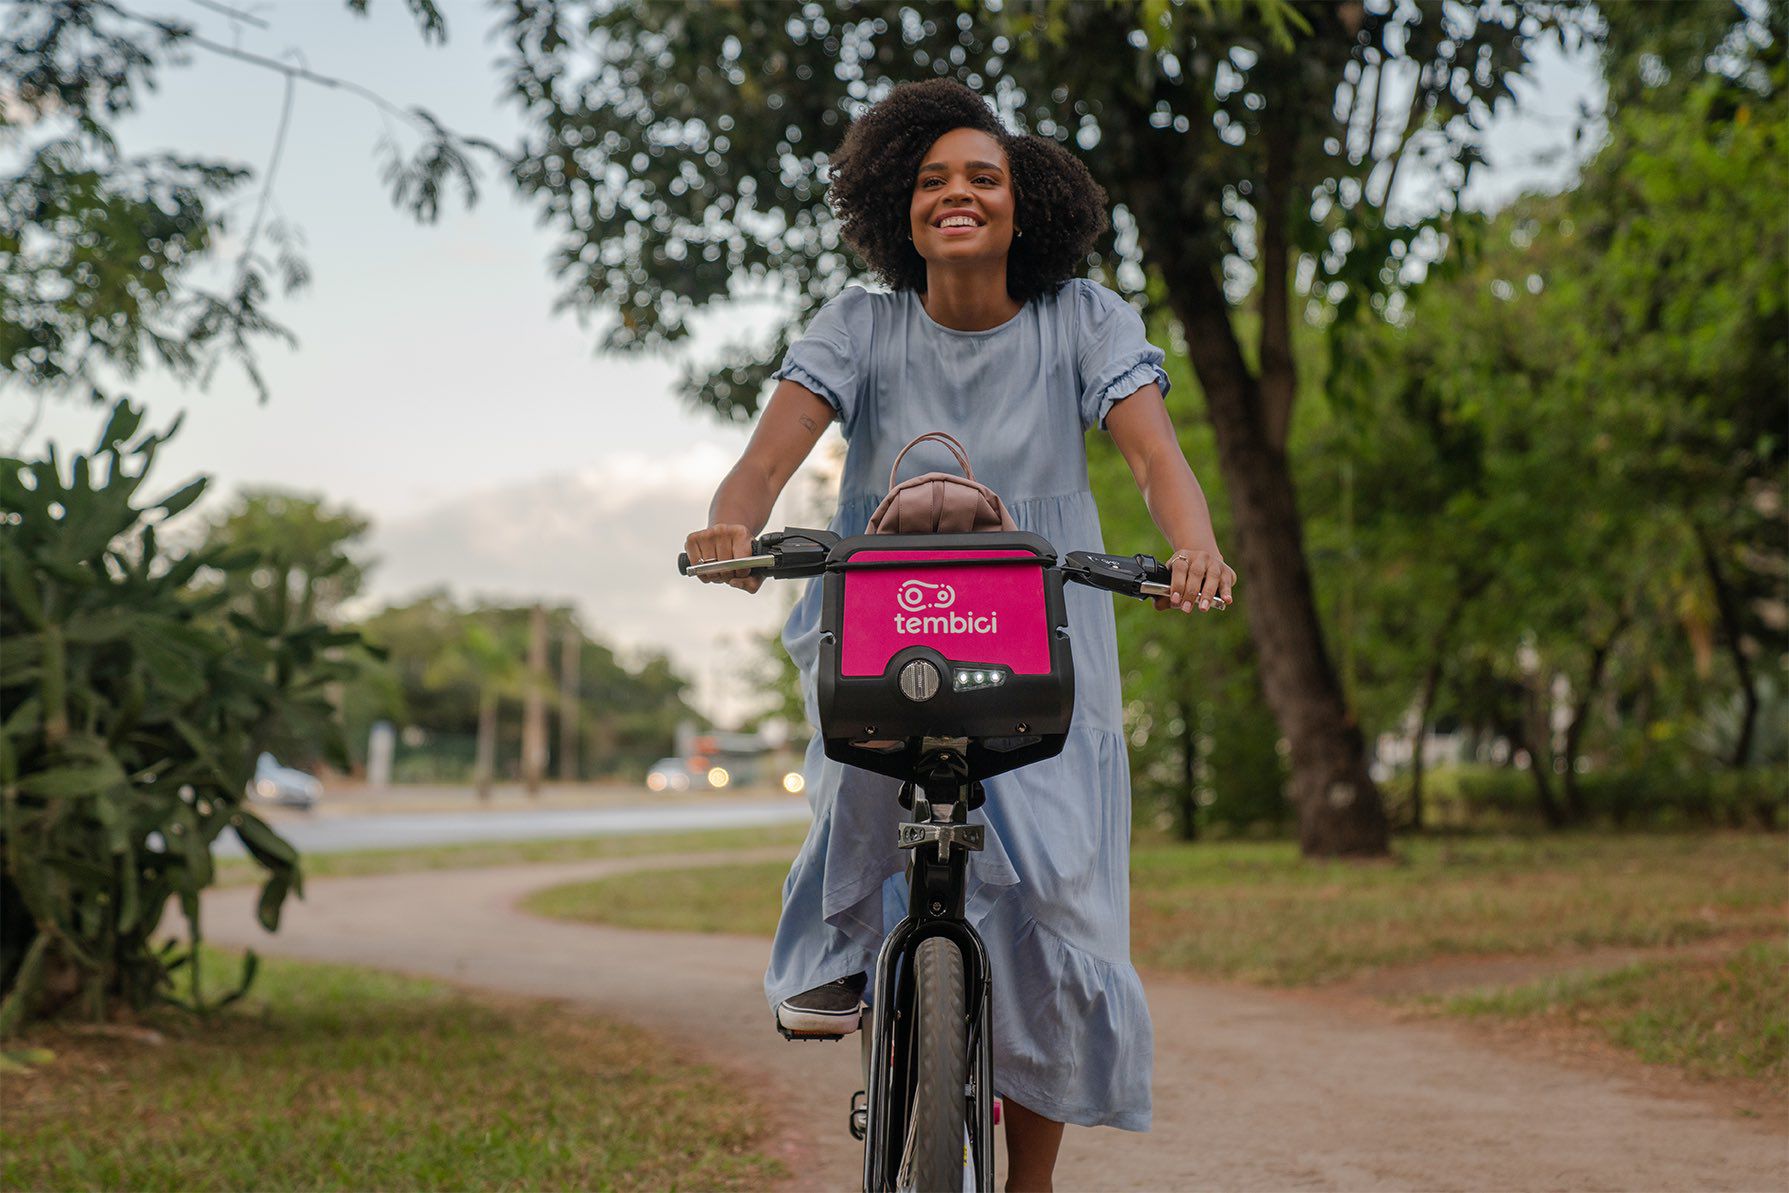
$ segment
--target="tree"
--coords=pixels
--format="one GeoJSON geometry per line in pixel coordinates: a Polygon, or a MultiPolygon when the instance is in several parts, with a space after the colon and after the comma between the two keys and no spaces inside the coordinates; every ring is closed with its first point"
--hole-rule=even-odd
{"type": "MultiPolygon", "coordinates": [[[[524,664],[530,615],[528,607],[460,606],[440,592],[404,604],[390,606],[366,618],[359,628],[368,642],[381,650],[382,659],[353,681],[345,695],[346,704],[361,710],[361,722],[379,715],[435,733],[475,737],[477,754],[471,773],[487,786],[504,768],[501,760],[520,758],[519,723],[505,723],[499,716],[503,702],[522,698],[528,681],[524,664]]],[[[652,762],[670,752],[676,724],[698,718],[682,699],[689,686],[661,655],[622,662],[611,648],[587,636],[569,609],[548,609],[549,632],[578,641],[575,707],[559,706],[559,716],[572,720],[580,741],[584,777],[620,773],[640,776],[652,762]]]]}
{"type": "MultiPolygon", "coordinates": [[[[0,106],[0,134],[21,150],[18,167],[0,177],[0,359],[4,381],[22,382],[35,396],[60,395],[107,402],[116,383],[154,365],[185,382],[205,384],[224,361],[236,364],[265,399],[255,353],[266,341],[292,339],[266,306],[275,285],[292,294],[308,281],[308,272],[288,229],[267,217],[270,175],[245,222],[229,211],[255,177],[248,166],[173,151],[126,156],[111,127],[154,89],[160,75],[198,50],[248,61],[285,76],[289,91],[301,84],[348,88],[418,134],[411,156],[386,141],[384,171],[395,202],[426,222],[435,219],[447,189],[456,186],[470,203],[475,196],[472,154],[507,162],[507,155],[487,141],[456,135],[423,109],[403,110],[365,87],[209,40],[178,16],[146,16],[111,0],[25,0],[9,7],[0,37],[0,79],[8,80],[6,103],[0,106]],[[232,261],[219,261],[220,248],[232,235],[243,238],[232,261]]],[[[425,39],[445,39],[446,25],[432,0],[406,0],[425,39]]],[[[369,0],[347,0],[347,9],[364,13],[369,0]]]]}
{"type": "Polygon", "coordinates": [[[1783,28],[1760,33],[1731,5],[1689,4],[1662,10],[1689,27],[1620,28],[1609,55],[1614,97],[1607,140],[1571,194],[1520,201],[1487,226],[1471,267],[1427,285],[1396,324],[1362,329],[1347,347],[1355,366],[1339,386],[1347,410],[1325,450],[1357,460],[1374,476],[1361,505],[1372,606],[1400,620],[1374,638],[1389,701],[1407,700],[1415,685],[1396,641],[1425,616],[1438,626],[1423,674],[1419,734],[1452,669],[1463,709],[1486,720],[1530,759],[1537,804],[1550,824],[1584,819],[1590,808],[1578,772],[1600,719],[1613,745],[1621,712],[1636,722],[1630,762],[1710,706],[1730,726],[1722,762],[1747,765],[1761,700],[1759,669],[1777,668],[1787,646],[1778,618],[1788,530],[1780,497],[1789,404],[1780,384],[1789,366],[1782,338],[1789,251],[1778,209],[1789,180],[1783,152],[1783,28]],[[1732,687],[1717,694],[1706,687],[1716,640],[1727,646],[1732,687]]]}
{"type": "Polygon", "coordinates": [[[1291,790],[1308,854],[1372,854],[1386,849],[1385,817],[1316,615],[1287,449],[1297,379],[1291,332],[1308,303],[1341,319],[1387,301],[1419,274],[1405,263],[1441,251],[1446,217],[1477,156],[1476,135],[1541,36],[1564,25],[1573,5],[1402,3],[1387,13],[1352,4],[1013,1],[996,10],[867,2],[802,6],[515,0],[508,23],[510,78],[532,126],[515,179],[562,234],[556,262],[568,307],[619,310],[605,343],[624,349],[672,344],[686,336],[693,311],[749,287],[780,287],[798,306],[790,326],[689,379],[694,398],[733,418],[752,413],[769,369],[792,331],[853,272],[822,202],[825,157],[853,113],[900,79],[949,74],[985,91],[1015,124],[1074,144],[1120,203],[1106,259],[1112,277],[1172,313],[1182,328],[1217,440],[1265,694],[1291,747],[1291,790]],[[1424,158],[1445,197],[1432,215],[1396,205],[1399,179],[1424,158]],[[1245,340],[1237,314],[1252,309],[1254,336],[1245,340]]]}
{"type": "Polygon", "coordinates": [[[243,491],[228,509],[211,518],[206,545],[229,551],[250,553],[259,563],[247,576],[233,577],[227,586],[240,602],[258,593],[306,620],[334,621],[341,604],[361,592],[370,563],[358,549],[371,523],[350,508],[332,508],[323,498],[265,489],[243,491]]]}
{"type": "Polygon", "coordinates": [[[477,690],[478,706],[473,782],[479,799],[490,800],[496,767],[499,702],[527,694],[530,677],[523,662],[524,643],[511,626],[500,625],[495,618],[474,614],[457,619],[457,633],[433,659],[422,680],[431,687],[451,686],[469,682],[477,690]]]}

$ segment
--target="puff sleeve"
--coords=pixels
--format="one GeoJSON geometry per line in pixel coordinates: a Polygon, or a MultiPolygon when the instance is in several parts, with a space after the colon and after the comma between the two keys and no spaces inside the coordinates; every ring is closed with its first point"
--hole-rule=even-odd
{"type": "Polygon", "coordinates": [[[1171,382],[1162,366],[1166,354],[1148,341],[1141,316],[1113,290],[1084,279],[1077,279],[1076,348],[1080,390],[1080,410],[1083,427],[1103,426],[1112,406],[1152,381],[1166,394],[1171,382]]]}
{"type": "Polygon", "coordinates": [[[779,368],[771,375],[776,380],[793,380],[828,402],[838,415],[844,435],[849,438],[855,423],[868,364],[873,320],[869,293],[861,287],[849,287],[824,305],[803,334],[788,349],[779,368]]]}

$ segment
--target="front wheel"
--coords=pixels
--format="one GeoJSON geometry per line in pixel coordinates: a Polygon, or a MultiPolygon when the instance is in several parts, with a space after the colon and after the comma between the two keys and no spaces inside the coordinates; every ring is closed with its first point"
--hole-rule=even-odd
{"type": "Polygon", "coordinates": [[[913,1091],[896,1187],[904,1193],[957,1193],[964,1188],[966,1109],[969,1060],[964,967],[961,952],[951,940],[934,936],[920,943],[914,960],[913,1091]]]}

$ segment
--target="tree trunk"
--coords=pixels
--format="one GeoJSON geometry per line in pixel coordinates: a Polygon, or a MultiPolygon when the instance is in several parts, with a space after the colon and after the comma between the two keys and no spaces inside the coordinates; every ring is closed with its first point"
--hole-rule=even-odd
{"type": "Polygon", "coordinates": [[[1591,704],[1601,687],[1614,644],[1629,624],[1629,615],[1624,612],[1606,637],[1593,647],[1591,662],[1585,681],[1584,688],[1572,711],[1572,719],[1566,730],[1563,754],[1564,765],[1562,783],[1566,807],[1572,820],[1581,823],[1589,817],[1577,779],[1576,763],[1591,704]]]}
{"type": "Polygon", "coordinates": [[[1724,635],[1739,681],[1743,705],[1741,724],[1728,765],[1736,769],[1745,766],[1750,756],[1759,706],[1759,699],[1750,664],[1743,647],[1743,627],[1735,594],[1726,580],[1713,544],[1705,531],[1698,525],[1695,533],[1708,577],[1713,589],[1724,635]]]}
{"type": "Polygon", "coordinates": [[[498,709],[495,691],[487,684],[480,692],[474,780],[478,798],[482,801],[491,800],[496,750],[498,709]]]}
{"type": "Polygon", "coordinates": [[[1178,793],[1178,814],[1176,820],[1176,828],[1179,839],[1189,842],[1198,840],[1196,771],[1197,763],[1197,734],[1196,711],[1191,702],[1182,701],[1179,712],[1182,724],[1181,739],[1181,781],[1178,793]]]}
{"type": "Polygon", "coordinates": [[[1426,768],[1423,749],[1440,681],[1446,670],[1446,653],[1453,632],[1468,604],[1487,588],[1492,578],[1491,574],[1476,575],[1468,574],[1461,582],[1447,614],[1433,641],[1419,706],[1419,718],[1413,750],[1412,783],[1412,827],[1420,832],[1423,826],[1423,781],[1426,768]]]}
{"type": "Polygon", "coordinates": [[[1306,856],[1378,856],[1388,852],[1388,828],[1379,791],[1369,775],[1362,736],[1345,702],[1323,639],[1302,540],[1302,530],[1286,456],[1268,442],[1257,383],[1248,373],[1233,335],[1221,289],[1208,270],[1170,279],[1171,300],[1184,326],[1216,436],[1220,465],[1234,520],[1232,551],[1239,565],[1238,599],[1249,619],[1266,700],[1290,746],[1291,798],[1298,815],[1300,847],[1306,856]]]}
{"type": "Polygon", "coordinates": [[[548,632],[546,612],[543,606],[536,604],[531,611],[522,739],[522,776],[528,795],[539,797],[547,760],[547,732],[545,706],[545,690],[547,682],[548,632]]]}
{"type": "Polygon", "coordinates": [[[581,710],[579,695],[581,636],[577,626],[568,618],[562,637],[559,710],[560,748],[557,770],[560,781],[566,783],[576,782],[579,777],[579,737],[581,710]]]}
{"type": "MultiPolygon", "coordinates": [[[[1302,530],[1285,448],[1297,386],[1292,341],[1289,228],[1298,191],[1292,168],[1300,129],[1276,107],[1262,117],[1268,162],[1256,235],[1261,265],[1262,374],[1252,373],[1239,344],[1221,281],[1224,237],[1213,221],[1221,219],[1211,195],[1192,193],[1185,180],[1209,175],[1209,163],[1180,157],[1185,139],[1161,139],[1159,168],[1149,176],[1126,179],[1126,201],[1136,219],[1144,255],[1161,273],[1169,306],[1182,325],[1217,443],[1219,465],[1233,516],[1232,551],[1239,575],[1238,593],[1256,645],[1265,698],[1290,748],[1290,797],[1298,815],[1300,847],[1306,856],[1383,856],[1390,839],[1381,795],[1369,774],[1365,746],[1326,649],[1302,541],[1302,530]]],[[[1136,104],[1113,116],[1146,128],[1148,95],[1140,92],[1136,104]]],[[[1290,87],[1302,86],[1296,63],[1279,80],[1290,87]]]]}
{"type": "Polygon", "coordinates": [[[1423,784],[1425,768],[1424,744],[1434,701],[1443,669],[1443,664],[1438,651],[1431,659],[1425,674],[1423,688],[1418,707],[1418,720],[1415,730],[1412,751],[1411,801],[1411,829],[1420,832],[1424,825],[1423,784]]]}
{"type": "Polygon", "coordinates": [[[1537,802],[1546,825],[1554,829],[1562,828],[1566,823],[1566,815],[1552,789],[1547,762],[1531,744],[1528,728],[1532,721],[1533,691],[1525,683],[1520,685],[1520,705],[1515,716],[1499,727],[1514,751],[1526,753],[1529,759],[1529,769],[1535,785],[1537,802]]]}

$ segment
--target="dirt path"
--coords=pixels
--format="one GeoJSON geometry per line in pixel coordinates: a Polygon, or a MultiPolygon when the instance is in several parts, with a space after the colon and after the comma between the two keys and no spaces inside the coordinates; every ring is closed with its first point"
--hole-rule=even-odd
{"type": "MultiPolygon", "coordinates": [[[[1702,1100],[1661,1096],[1625,1079],[1504,1052],[1449,1025],[1397,1023],[1368,1009],[1301,996],[1144,975],[1157,1031],[1154,1131],[1144,1136],[1103,1129],[1070,1131],[1058,1171],[1059,1189],[1375,1189],[1764,1190],[1789,1188],[1789,1137],[1784,1124],[1739,1119],[1702,1100]]],[[[784,847],[760,851],[318,880],[304,903],[289,903],[281,932],[269,938],[253,921],[253,889],[216,890],[205,900],[207,937],[273,954],[358,963],[446,978],[471,987],[570,1000],[660,1033],[680,1055],[711,1061],[749,1076],[787,1114],[784,1153],[801,1189],[857,1188],[861,1152],[844,1131],[848,1096],[859,1085],[856,1044],[790,1045],[774,1033],[759,987],[767,946],[759,939],[629,931],[537,919],[515,910],[518,899],[539,887],[641,869],[784,858],[784,847]]]]}

